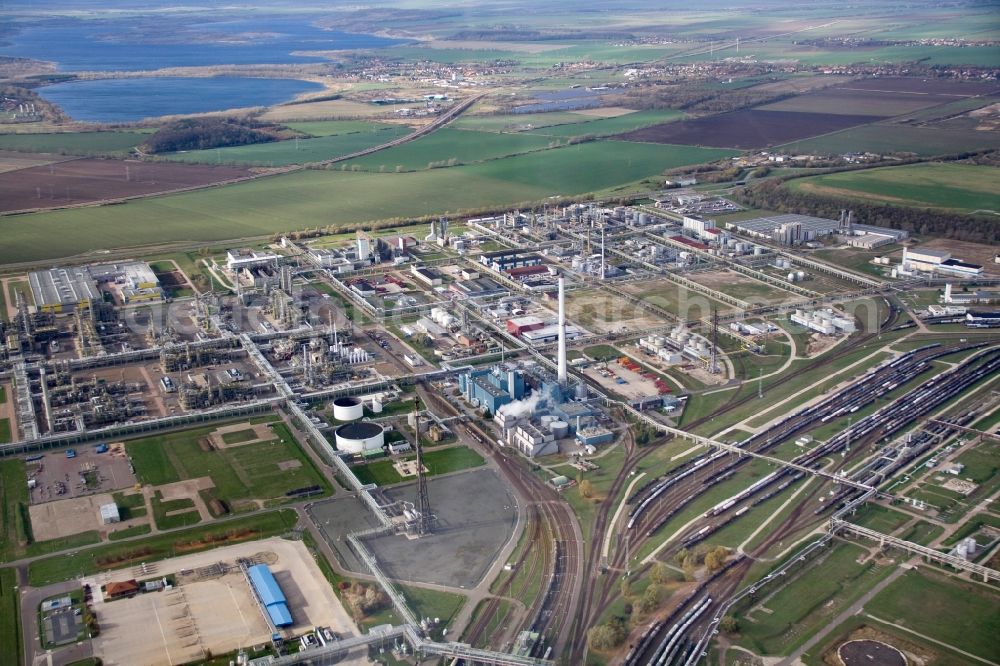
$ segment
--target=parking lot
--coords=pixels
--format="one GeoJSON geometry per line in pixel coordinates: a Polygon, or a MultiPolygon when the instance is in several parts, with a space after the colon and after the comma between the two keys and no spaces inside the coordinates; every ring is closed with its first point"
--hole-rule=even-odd
{"type": "Polygon", "coordinates": [[[74,446],[75,457],[69,458],[65,450],[46,453],[39,460],[28,462],[27,469],[30,491],[30,501],[34,504],[113,491],[134,486],[137,481],[121,445],[111,445],[106,453],[96,453],[94,444],[74,446]],[[30,480],[34,480],[33,488],[30,480]]]}

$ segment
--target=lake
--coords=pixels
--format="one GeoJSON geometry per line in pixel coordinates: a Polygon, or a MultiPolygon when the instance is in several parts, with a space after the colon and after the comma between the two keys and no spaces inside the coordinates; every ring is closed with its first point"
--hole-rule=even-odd
{"type": "Polygon", "coordinates": [[[270,79],[230,77],[195,78],[179,77],[156,77],[152,78],[76,81],[46,86],[38,89],[39,94],[59,106],[75,120],[108,123],[129,122],[162,115],[201,113],[242,107],[267,106],[289,100],[302,93],[323,90],[322,84],[292,79],[270,79]]]}
{"type": "Polygon", "coordinates": [[[387,47],[403,42],[394,39],[322,29],[309,24],[308,17],[256,16],[251,19],[216,19],[203,15],[183,14],[102,19],[49,19],[33,22],[11,22],[4,26],[0,55],[24,57],[57,62],[59,71],[130,71],[166,68],[234,64],[281,64],[325,61],[317,56],[291,55],[298,51],[369,49],[387,47]]]}

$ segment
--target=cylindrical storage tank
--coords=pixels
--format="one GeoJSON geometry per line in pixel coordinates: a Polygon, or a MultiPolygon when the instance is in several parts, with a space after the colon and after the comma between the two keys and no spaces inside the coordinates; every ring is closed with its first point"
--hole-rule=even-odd
{"type": "Polygon", "coordinates": [[[364,414],[362,402],[354,397],[345,396],[337,398],[333,402],[333,415],[336,420],[341,421],[354,421],[362,418],[364,414]]]}
{"type": "Polygon", "coordinates": [[[569,425],[565,421],[557,420],[550,423],[550,430],[556,439],[564,438],[568,435],[569,425]]]}
{"type": "Polygon", "coordinates": [[[796,280],[798,281],[802,281],[804,280],[806,275],[804,271],[797,271],[796,274],[796,280]]]}
{"type": "Polygon", "coordinates": [[[376,414],[380,414],[383,409],[383,404],[381,399],[376,398],[372,400],[371,409],[372,413],[376,414]]]}
{"type": "Polygon", "coordinates": [[[549,427],[551,423],[552,423],[558,420],[557,416],[551,415],[544,415],[540,417],[540,422],[543,427],[549,427]]]}
{"type": "Polygon", "coordinates": [[[383,426],[369,422],[355,422],[342,425],[335,430],[337,450],[356,454],[381,449],[385,441],[383,426]]]}
{"type": "Polygon", "coordinates": [[[787,281],[792,282],[794,282],[796,277],[795,274],[790,272],[787,276],[787,281]]]}

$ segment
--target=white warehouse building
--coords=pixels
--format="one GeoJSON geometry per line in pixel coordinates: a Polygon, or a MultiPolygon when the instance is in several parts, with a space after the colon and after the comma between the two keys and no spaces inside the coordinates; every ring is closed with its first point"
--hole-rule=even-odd
{"type": "Polygon", "coordinates": [[[826,309],[807,312],[797,308],[790,318],[792,322],[826,335],[849,334],[855,332],[856,326],[853,319],[840,316],[831,309],[826,309]]]}

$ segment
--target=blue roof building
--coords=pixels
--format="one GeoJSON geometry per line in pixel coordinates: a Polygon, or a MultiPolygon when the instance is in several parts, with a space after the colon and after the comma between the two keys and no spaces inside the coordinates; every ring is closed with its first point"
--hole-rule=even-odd
{"type": "Polygon", "coordinates": [[[506,371],[499,368],[495,368],[491,370],[485,369],[475,370],[459,376],[459,389],[468,400],[476,400],[487,409],[495,414],[500,407],[514,400],[519,400],[524,397],[526,388],[523,377],[519,372],[512,370],[506,371]]]}
{"type": "Polygon", "coordinates": [[[267,612],[272,624],[276,627],[283,627],[292,625],[293,621],[284,595],[268,566],[263,563],[247,568],[249,578],[258,598],[267,612]]]}

